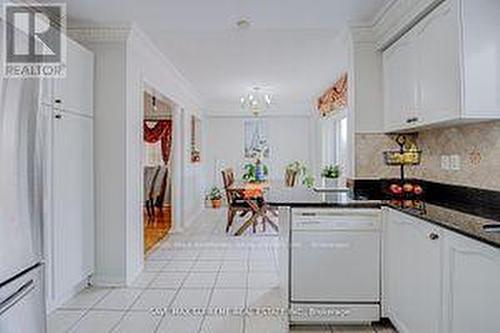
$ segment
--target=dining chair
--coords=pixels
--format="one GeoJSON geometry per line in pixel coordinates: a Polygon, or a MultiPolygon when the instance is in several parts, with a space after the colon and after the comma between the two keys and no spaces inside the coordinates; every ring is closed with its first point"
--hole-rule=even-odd
{"type": "Polygon", "coordinates": [[[165,198],[168,186],[169,172],[169,170],[167,166],[162,166],[163,175],[162,175],[160,184],[159,185],[159,190],[158,192],[153,195],[155,195],[154,202],[154,207],[158,208],[159,211],[162,212],[164,206],[165,198]]]}
{"type": "Polygon", "coordinates": [[[161,168],[162,167],[158,166],[154,168],[150,167],[145,167],[144,170],[145,197],[144,205],[148,219],[154,219],[154,193],[155,185],[157,181],[161,168]]]}
{"type": "Polygon", "coordinates": [[[231,187],[234,183],[235,178],[233,169],[229,168],[221,171],[222,175],[224,187],[226,193],[226,197],[228,205],[227,217],[226,234],[230,229],[236,215],[243,216],[252,211],[252,209],[244,199],[243,194],[240,190],[236,189],[231,189],[231,187]]]}

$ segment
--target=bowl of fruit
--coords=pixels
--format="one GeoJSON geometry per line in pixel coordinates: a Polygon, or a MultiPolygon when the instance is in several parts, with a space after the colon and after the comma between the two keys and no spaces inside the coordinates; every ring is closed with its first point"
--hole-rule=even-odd
{"type": "Polygon", "coordinates": [[[416,181],[412,180],[408,180],[392,179],[394,180],[389,180],[388,185],[385,186],[385,193],[391,198],[406,198],[410,199],[423,197],[424,190],[421,184],[416,181]]]}

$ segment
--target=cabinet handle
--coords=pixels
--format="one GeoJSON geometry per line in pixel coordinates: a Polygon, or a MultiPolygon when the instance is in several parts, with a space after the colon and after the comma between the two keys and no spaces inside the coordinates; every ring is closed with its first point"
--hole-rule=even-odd
{"type": "Polygon", "coordinates": [[[62,102],[62,100],[60,99],[56,99],[55,98],[54,103],[59,104],[63,103],[62,102]]]}
{"type": "Polygon", "coordinates": [[[430,233],[429,235],[429,239],[431,240],[435,240],[439,239],[439,235],[436,233],[430,233]]]}
{"type": "Polygon", "coordinates": [[[418,122],[419,118],[418,117],[414,117],[412,118],[408,118],[406,121],[406,123],[410,124],[413,123],[418,122]]]}
{"type": "Polygon", "coordinates": [[[63,118],[61,114],[56,114],[55,117],[55,119],[62,119],[63,118]]]}

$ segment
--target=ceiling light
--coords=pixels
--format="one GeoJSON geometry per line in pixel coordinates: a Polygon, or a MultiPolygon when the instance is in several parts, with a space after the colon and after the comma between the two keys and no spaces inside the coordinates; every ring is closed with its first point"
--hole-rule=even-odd
{"type": "Polygon", "coordinates": [[[271,104],[272,100],[271,94],[267,93],[262,93],[260,87],[254,87],[247,95],[240,98],[240,103],[242,108],[252,113],[257,117],[263,110],[268,109],[271,104]]]}

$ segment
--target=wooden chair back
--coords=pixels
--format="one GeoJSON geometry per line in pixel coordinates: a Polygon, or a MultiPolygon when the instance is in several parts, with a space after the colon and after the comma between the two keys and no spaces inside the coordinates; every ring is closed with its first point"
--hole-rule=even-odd
{"type": "Polygon", "coordinates": [[[155,170],[150,183],[149,184],[148,192],[147,196],[147,200],[154,200],[156,183],[161,170],[161,166],[157,166],[155,170]]]}
{"type": "Polygon", "coordinates": [[[228,205],[231,205],[233,202],[233,197],[231,193],[232,192],[228,190],[230,186],[234,183],[235,175],[234,177],[234,172],[232,168],[228,168],[221,171],[222,175],[224,188],[226,193],[226,197],[228,202],[228,205]]]}
{"type": "Polygon", "coordinates": [[[169,171],[167,166],[163,166],[164,170],[163,176],[161,180],[159,191],[156,197],[155,202],[155,206],[161,209],[163,208],[164,203],[167,189],[168,181],[169,171]]]}

